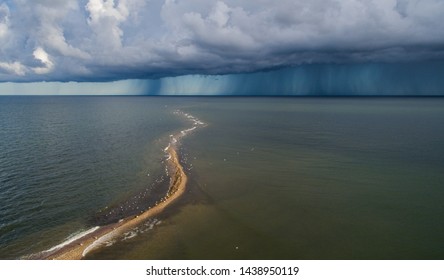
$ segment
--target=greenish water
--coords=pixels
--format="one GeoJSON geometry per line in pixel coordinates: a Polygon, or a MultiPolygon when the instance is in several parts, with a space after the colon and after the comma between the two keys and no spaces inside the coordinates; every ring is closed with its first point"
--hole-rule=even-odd
{"type": "Polygon", "coordinates": [[[153,182],[162,172],[162,151],[170,133],[187,127],[186,122],[171,113],[177,109],[193,115],[208,124],[182,140],[181,155],[190,178],[187,192],[179,202],[136,234],[87,256],[92,259],[443,259],[444,205],[444,98],[196,98],[148,97],[56,98],[42,97],[38,98],[0,98],[1,132],[0,196],[2,200],[0,238],[0,258],[15,258],[56,245],[73,233],[94,226],[94,218],[98,210],[113,204],[121,205],[134,195],[147,188],[153,193],[158,186],[153,182]],[[154,175],[146,176],[149,169],[154,175]]]}

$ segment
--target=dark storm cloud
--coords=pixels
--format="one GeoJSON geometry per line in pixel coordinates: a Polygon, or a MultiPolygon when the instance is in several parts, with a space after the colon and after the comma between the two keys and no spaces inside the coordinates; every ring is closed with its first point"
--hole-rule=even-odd
{"type": "Polygon", "coordinates": [[[44,0],[29,1],[21,0],[7,0],[0,3],[0,81],[97,81],[153,78],[191,74],[223,74],[249,72],[311,64],[378,63],[433,60],[444,60],[444,0],[374,0],[370,1],[352,0],[314,0],[310,1],[294,0],[243,0],[239,1],[177,0],[94,0],[72,1],[44,0]]]}

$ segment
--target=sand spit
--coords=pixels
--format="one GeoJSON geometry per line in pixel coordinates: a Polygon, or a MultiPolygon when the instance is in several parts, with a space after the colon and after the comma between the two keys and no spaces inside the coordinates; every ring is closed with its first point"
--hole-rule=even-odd
{"type": "Polygon", "coordinates": [[[141,224],[145,221],[159,214],[168,206],[183,194],[186,188],[187,177],[179,160],[176,150],[172,147],[170,147],[167,152],[171,157],[170,162],[171,166],[176,170],[174,175],[172,177],[172,183],[166,197],[160,202],[151,208],[137,216],[124,219],[120,222],[103,226],[93,232],[82,237],[76,240],[72,243],[51,252],[47,252],[47,254],[41,258],[48,259],[75,260],[81,259],[90,252],[101,247],[108,241],[116,237],[121,235],[135,227],[141,224]]]}
{"type": "Polygon", "coordinates": [[[177,150],[177,143],[179,139],[190,133],[200,126],[206,125],[196,118],[180,111],[174,111],[175,114],[183,116],[193,122],[194,126],[190,129],[185,130],[175,135],[171,135],[171,140],[165,151],[168,156],[167,162],[171,180],[169,189],[165,197],[159,202],[141,214],[123,219],[116,223],[94,228],[94,230],[90,230],[83,234],[78,238],[69,243],[64,246],[56,246],[52,249],[42,252],[31,257],[31,258],[36,259],[79,260],[83,258],[89,253],[102,247],[116,238],[120,236],[143,223],[149,219],[153,218],[162,212],[165,208],[169,206],[181,196],[186,190],[187,177],[180,162],[177,150]]]}

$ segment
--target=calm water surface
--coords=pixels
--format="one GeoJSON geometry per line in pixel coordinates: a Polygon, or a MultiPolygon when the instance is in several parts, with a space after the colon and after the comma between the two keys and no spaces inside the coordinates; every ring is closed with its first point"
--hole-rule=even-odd
{"type": "Polygon", "coordinates": [[[0,97],[0,258],[16,258],[50,248],[76,233],[104,221],[96,218],[103,210],[124,204],[144,189],[154,196],[158,186],[155,182],[163,172],[163,148],[170,134],[183,128],[187,124],[171,112],[178,109],[195,116],[209,124],[183,140],[181,153],[190,181],[186,195],[147,228],[87,257],[108,259],[443,259],[444,205],[444,98],[250,98],[93,97],[0,97]]]}

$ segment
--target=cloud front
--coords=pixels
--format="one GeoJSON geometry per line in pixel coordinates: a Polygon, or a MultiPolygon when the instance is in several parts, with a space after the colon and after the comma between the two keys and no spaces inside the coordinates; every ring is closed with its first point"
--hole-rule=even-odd
{"type": "Polygon", "coordinates": [[[87,0],[78,1],[38,0],[34,1],[16,0],[5,0],[0,5],[0,82],[59,81],[108,81],[130,79],[145,79],[194,74],[209,75],[244,73],[317,64],[391,63],[444,60],[444,2],[439,0],[373,0],[369,1],[351,0],[346,1],[326,0],[283,0],[279,1],[263,0],[220,1],[194,0],[183,1],[177,0],[87,0]]]}

